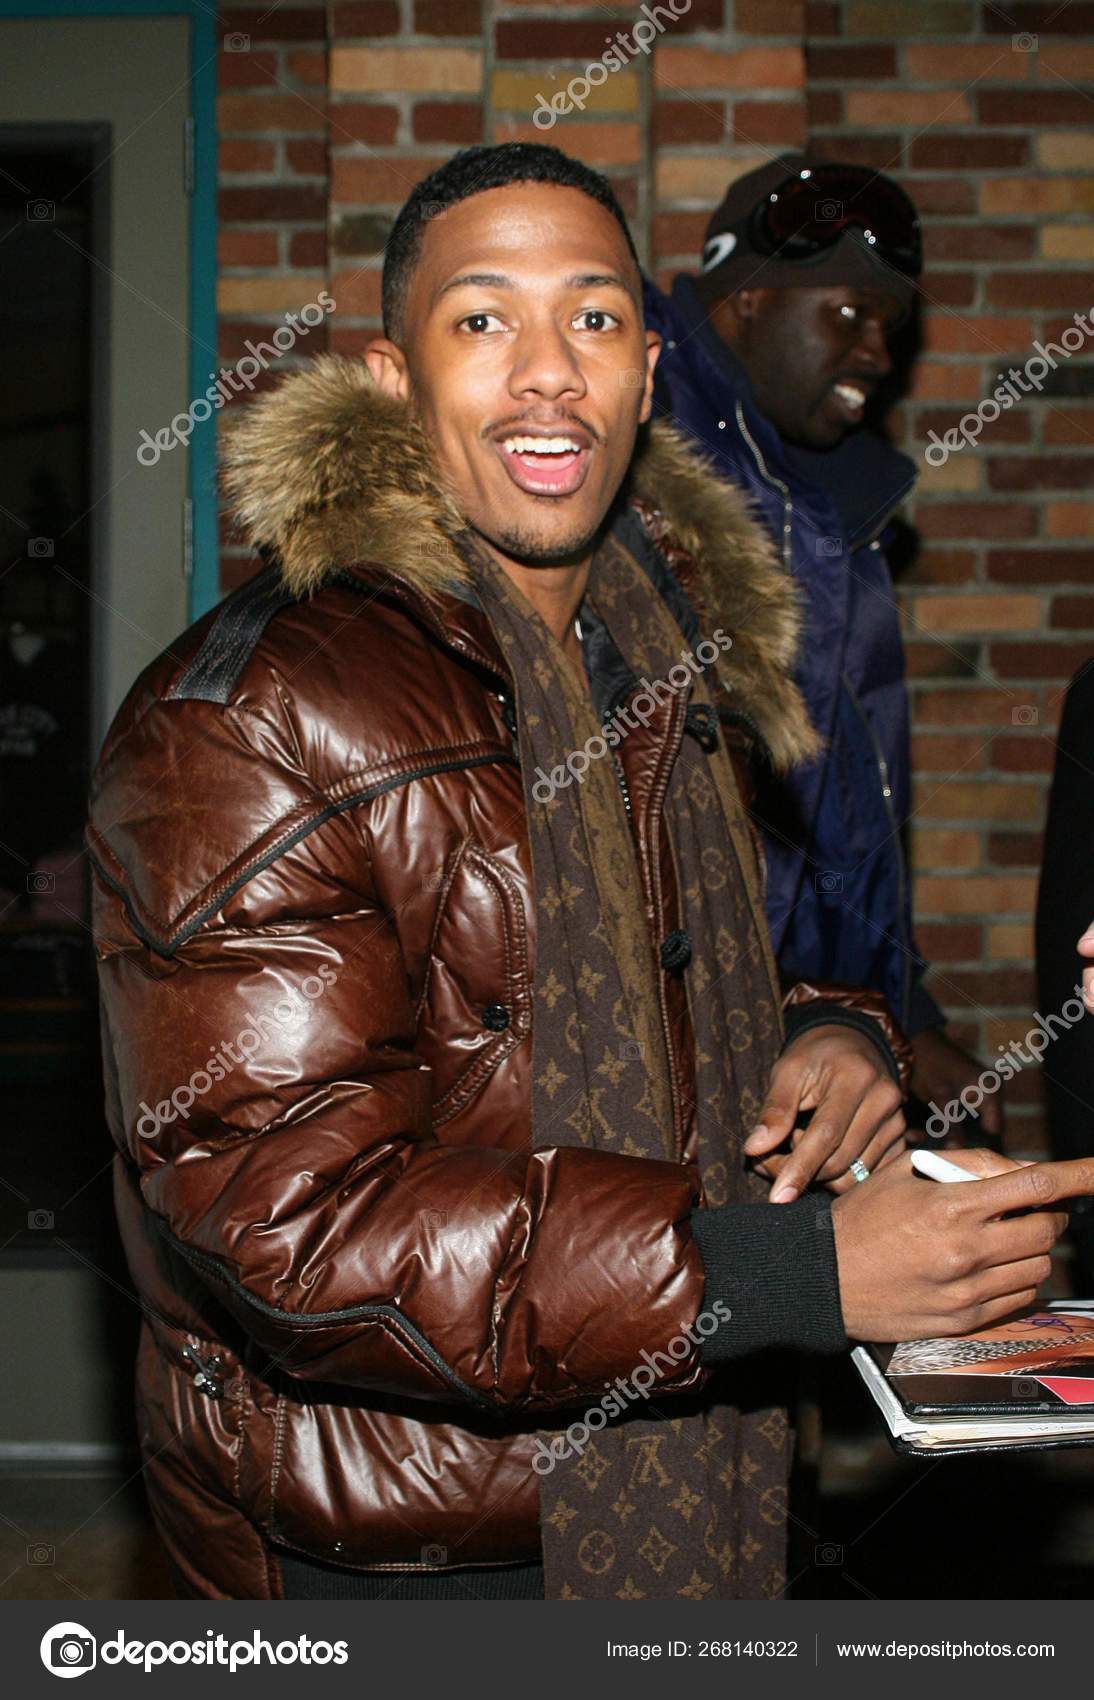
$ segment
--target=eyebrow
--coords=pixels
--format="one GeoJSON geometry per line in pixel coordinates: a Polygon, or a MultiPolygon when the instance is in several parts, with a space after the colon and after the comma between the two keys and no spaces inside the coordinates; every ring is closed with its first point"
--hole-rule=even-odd
{"type": "MultiPolygon", "coordinates": [[[[460,274],[446,282],[434,295],[432,305],[436,304],[446,293],[461,287],[470,285],[487,288],[512,289],[517,287],[513,280],[504,274],[485,272],[469,272],[460,274]]],[[[636,307],[641,307],[635,292],[625,278],[615,273],[590,272],[573,274],[562,281],[567,289],[582,289],[594,287],[615,287],[626,293],[636,307]]]]}

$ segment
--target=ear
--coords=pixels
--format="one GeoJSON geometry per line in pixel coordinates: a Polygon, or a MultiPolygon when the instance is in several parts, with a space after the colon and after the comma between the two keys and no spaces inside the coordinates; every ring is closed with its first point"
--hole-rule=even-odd
{"type": "Polygon", "coordinates": [[[663,345],[663,338],[654,330],[646,330],[647,370],[646,374],[643,399],[638,422],[643,423],[649,419],[652,411],[653,385],[654,370],[663,345]]]}
{"type": "Polygon", "coordinates": [[[405,401],[409,396],[410,383],[407,362],[403,350],[388,338],[378,337],[371,340],[365,347],[363,358],[371,376],[379,388],[390,397],[405,401]]]}
{"type": "Polygon", "coordinates": [[[726,299],[726,307],[741,321],[757,318],[769,291],[761,288],[746,288],[737,291],[726,299]]]}

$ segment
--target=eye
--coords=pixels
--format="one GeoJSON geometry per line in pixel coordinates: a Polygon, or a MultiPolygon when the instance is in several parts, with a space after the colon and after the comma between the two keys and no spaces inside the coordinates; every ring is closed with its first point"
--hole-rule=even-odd
{"type": "MultiPolygon", "coordinates": [[[[458,325],[471,327],[476,322],[489,321],[493,320],[496,325],[501,325],[501,320],[497,315],[483,311],[465,316],[458,325]]],[[[471,334],[480,334],[475,329],[471,334]]]]}
{"type": "MultiPolygon", "coordinates": [[[[579,318],[593,318],[601,320],[610,320],[613,325],[618,325],[620,322],[616,316],[602,309],[586,309],[576,316],[579,318]]],[[[604,327],[587,327],[591,329],[598,329],[604,327]]]]}

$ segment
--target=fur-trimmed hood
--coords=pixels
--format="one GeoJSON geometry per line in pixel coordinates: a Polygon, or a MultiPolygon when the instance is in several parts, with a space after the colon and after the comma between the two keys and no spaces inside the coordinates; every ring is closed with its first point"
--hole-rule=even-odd
{"type": "MultiPolygon", "coordinates": [[[[222,456],[223,482],[236,522],[252,546],[273,549],[285,584],[300,597],[315,591],[335,572],[363,564],[388,571],[443,608],[453,581],[471,587],[468,568],[452,539],[467,523],[440,478],[426,437],[408,405],[385,395],[374,383],[363,361],[323,354],[252,403],[229,427],[222,456]]],[[[791,673],[801,626],[795,590],[764,527],[750,514],[745,496],[723,480],[675,427],[656,419],[640,429],[628,477],[628,493],[663,519],[669,541],[695,558],[705,613],[733,635],[733,646],[720,666],[724,678],[763,734],[776,769],[783,770],[814,757],[820,746],[791,673]]]]}

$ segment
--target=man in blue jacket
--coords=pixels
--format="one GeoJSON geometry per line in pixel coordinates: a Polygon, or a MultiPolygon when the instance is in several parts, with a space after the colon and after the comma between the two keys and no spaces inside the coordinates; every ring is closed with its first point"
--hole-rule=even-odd
{"type": "MultiPolygon", "coordinates": [[[[754,811],[768,854],[768,919],[783,975],[870,984],[883,990],[916,1050],[915,1092],[939,1108],[976,1080],[982,1066],[945,1036],[943,1013],[921,983],[926,965],[914,946],[902,830],[909,809],[909,732],[903,649],[885,548],[892,515],[914,486],[915,466],[862,422],[872,393],[891,368],[888,339],[910,310],[920,263],[919,226],[913,204],[893,181],[866,168],[786,155],[732,183],[708,227],[699,275],[678,275],[667,297],[646,280],[646,323],[665,339],[655,376],[655,405],[698,438],[727,477],[751,492],[802,592],[807,632],[797,673],[815,724],[828,742],[824,756],[788,781],[761,783],[754,811]]],[[[1000,1101],[983,1101],[981,1131],[996,1135],[1003,1129],[1000,1101]]]]}

